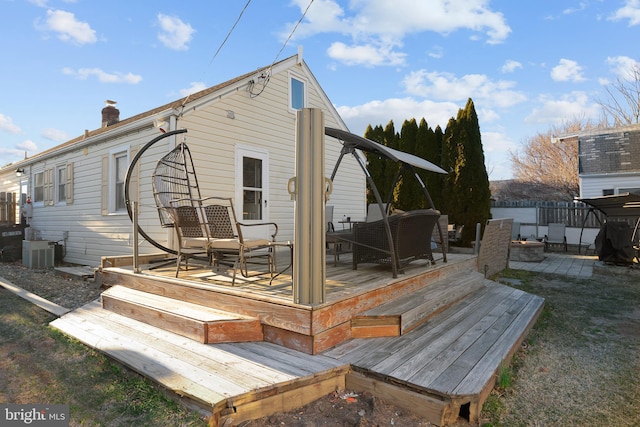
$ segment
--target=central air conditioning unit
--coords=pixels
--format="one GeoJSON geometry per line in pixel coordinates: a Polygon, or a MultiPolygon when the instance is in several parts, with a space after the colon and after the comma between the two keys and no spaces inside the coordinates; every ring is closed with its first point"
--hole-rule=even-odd
{"type": "Polygon", "coordinates": [[[24,240],[22,246],[22,261],[23,265],[31,269],[42,269],[54,267],[54,259],[55,251],[53,242],[43,241],[28,241],[24,240]]]}

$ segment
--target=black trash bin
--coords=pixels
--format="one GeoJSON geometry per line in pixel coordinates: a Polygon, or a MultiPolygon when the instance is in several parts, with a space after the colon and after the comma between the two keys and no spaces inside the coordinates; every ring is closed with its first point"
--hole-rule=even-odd
{"type": "Polygon", "coordinates": [[[632,244],[633,229],[628,223],[624,222],[606,222],[601,228],[595,240],[596,250],[600,261],[620,265],[632,265],[635,254],[632,244]]]}
{"type": "Polygon", "coordinates": [[[0,261],[5,262],[13,262],[22,258],[22,242],[24,239],[24,231],[26,227],[24,224],[0,224],[0,261]]]}

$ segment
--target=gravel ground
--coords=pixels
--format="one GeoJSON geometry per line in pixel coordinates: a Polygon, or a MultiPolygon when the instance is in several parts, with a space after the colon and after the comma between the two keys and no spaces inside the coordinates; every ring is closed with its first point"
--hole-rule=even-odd
{"type": "Polygon", "coordinates": [[[59,273],[52,269],[39,270],[35,269],[29,269],[19,263],[0,263],[0,277],[10,282],[19,287],[66,308],[74,309],[94,300],[99,297],[102,290],[91,281],[79,278],[69,277],[59,273]]]}

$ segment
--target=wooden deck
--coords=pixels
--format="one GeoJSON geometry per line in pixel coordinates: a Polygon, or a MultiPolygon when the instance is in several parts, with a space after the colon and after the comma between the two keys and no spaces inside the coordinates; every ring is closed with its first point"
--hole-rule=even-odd
{"type": "Polygon", "coordinates": [[[138,274],[122,259],[107,259],[101,275],[104,284],[112,287],[104,293],[101,302],[95,302],[53,321],[51,325],[133,368],[210,412],[214,424],[235,423],[298,407],[340,388],[368,391],[419,414],[432,423],[445,426],[461,416],[474,422],[494,383],[498,367],[513,354],[536,319],[543,305],[543,299],[487,280],[475,270],[475,256],[448,254],[448,263],[415,262],[395,280],[387,268],[375,266],[353,270],[344,254],[335,268],[331,258],[327,265],[326,301],[313,307],[292,303],[291,277],[283,273],[270,287],[267,279],[240,280],[231,288],[228,275],[204,269],[192,269],[175,280],[173,266],[151,270],[145,264],[138,274]]]}

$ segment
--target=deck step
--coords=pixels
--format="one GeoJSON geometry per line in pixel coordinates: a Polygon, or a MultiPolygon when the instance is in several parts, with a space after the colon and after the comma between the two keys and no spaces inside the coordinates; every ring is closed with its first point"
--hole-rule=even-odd
{"type": "Polygon", "coordinates": [[[482,274],[474,271],[462,271],[446,277],[415,292],[391,300],[367,311],[353,318],[351,324],[352,337],[357,338],[392,337],[405,334],[451,306],[484,286],[484,278],[482,274]]]}
{"type": "Polygon", "coordinates": [[[116,285],[102,293],[102,305],[104,309],[192,339],[202,343],[219,343],[263,341],[263,330],[261,322],[257,319],[170,298],[116,285]]]}

